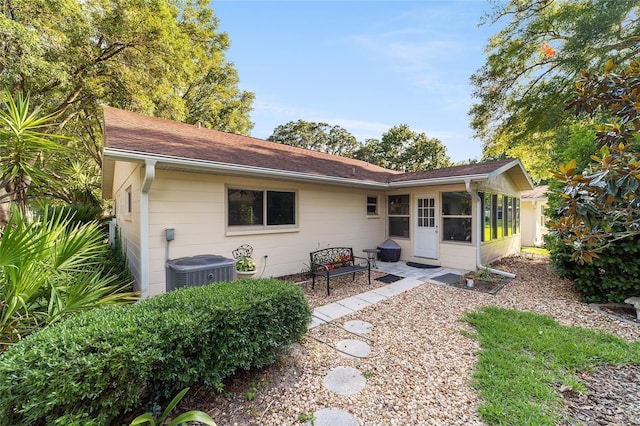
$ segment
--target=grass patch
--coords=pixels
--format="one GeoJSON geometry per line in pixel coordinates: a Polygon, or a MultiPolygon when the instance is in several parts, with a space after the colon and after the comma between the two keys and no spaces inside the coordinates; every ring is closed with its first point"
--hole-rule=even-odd
{"type": "Polygon", "coordinates": [[[485,422],[494,425],[555,425],[560,419],[562,399],[555,389],[554,384],[569,386],[579,392],[584,390],[584,386],[577,378],[576,372],[595,369],[599,364],[640,364],[640,342],[629,343],[610,334],[574,327],[563,326],[548,316],[493,307],[486,307],[479,311],[465,315],[464,319],[478,331],[468,335],[480,342],[479,360],[474,373],[474,384],[484,403],[478,408],[485,422]]]}
{"type": "Polygon", "coordinates": [[[529,253],[533,254],[546,256],[550,256],[550,251],[544,248],[534,247],[522,247],[521,249],[521,253],[529,253]]]}

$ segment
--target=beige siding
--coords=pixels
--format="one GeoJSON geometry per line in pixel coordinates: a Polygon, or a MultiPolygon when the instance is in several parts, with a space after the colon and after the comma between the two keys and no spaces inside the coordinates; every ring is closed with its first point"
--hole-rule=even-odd
{"type": "Polygon", "coordinates": [[[544,217],[541,213],[541,209],[546,207],[546,202],[540,201],[525,201],[521,202],[521,221],[522,245],[528,247],[540,247],[544,245],[544,239],[543,237],[548,231],[545,224],[543,223],[544,217]]]}
{"type": "MultiPolygon", "coordinates": [[[[390,195],[410,194],[411,205],[410,212],[410,238],[391,237],[401,248],[401,261],[412,261],[423,262],[433,264],[438,264],[449,267],[461,269],[475,269],[476,251],[475,243],[468,244],[461,242],[457,242],[443,241],[441,233],[437,233],[438,243],[438,259],[423,259],[415,256],[414,251],[414,241],[415,235],[414,230],[415,222],[414,217],[416,210],[417,195],[428,193],[432,193],[436,195],[438,207],[438,229],[442,230],[442,192],[467,191],[464,184],[451,185],[429,186],[411,188],[407,190],[395,190],[384,195],[390,195]]],[[[472,220],[472,235],[475,236],[475,220],[472,220]]],[[[388,225],[385,218],[385,236],[388,232],[388,225]]],[[[476,207],[474,202],[472,215],[476,214],[476,207]]],[[[386,196],[383,202],[386,203],[386,196]]]]}
{"type": "MultiPolygon", "coordinates": [[[[521,234],[516,234],[503,238],[482,243],[481,252],[481,262],[485,265],[501,258],[512,254],[516,254],[520,251],[521,241],[521,234]]],[[[484,191],[506,195],[512,197],[520,198],[520,191],[508,175],[503,174],[488,182],[478,184],[478,191],[484,191]]],[[[520,229],[522,233],[522,201],[521,204],[521,214],[520,229]]]]}
{"type": "Polygon", "coordinates": [[[134,163],[116,162],[114,174],[114,192],[113,197],[116,216],[123,248],[126,255],[127,261],[137,285],[136,290],[140,290],[139,286],[140,280],[140,204],[141,168],[134,163]],[[132,200],[131,211],[129,214],[127,206],[128,201],[127,192],[130,188],[132,200]]]}
{"type": "Polygon", "coordinates": [[[475,245],[470,245],[462,243],[442,243],[440,246],[440,252],[441,264],[447,267],[465,270],[476,270],[476,252],[475,245]]]}
{"type": "Polygon", "coordinates": [[[161,170],[157,170],[155,179],[150,191],[150,278],[149,295],[158,294],[165,290],[165,266],[167,247],[164,232],[166,228],[175,228],[175,240],[169,243],[169,257],[173,259],[201,254],[216,254],[231,258],[233,250],[243,244],[250,244],[253,248],[259,274],[266,277],[283,275],[300,272],[309,261],[309,252],[321,248],[336,246],[353,247],[355,255],[363,256],[362,249],[375,246],[384,240],[384,227],[380,218],[369,218],[366,214],[366,195],[378,195],[369,191],[267,180],[260,180],[161,170]],[[248,232],[239,234],[236,230],[226,228],[226,190],[229,185],[235,188],[290,190],[297,192],[298,228],[281,232],[248,232]]]}
{"type": "Polygon", "coordinates": [[[483,265],[486,265],[494,261],[506,256],[519,253],[520,249],[520,235],[516,235],[493,241],[484,243],[483,242],[481,253],[481,260],[483,265]]]}

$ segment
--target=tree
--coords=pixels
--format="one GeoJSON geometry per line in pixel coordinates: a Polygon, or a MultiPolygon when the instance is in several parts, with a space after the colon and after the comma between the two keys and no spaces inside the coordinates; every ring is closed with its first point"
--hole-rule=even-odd
{"type": "Polygon", "coordinates": [[[621,302],[640,293],[640,264],[638,258],[640,247],[640,121],[637,109],[640,86],[640,61],[633,60],[628,68],[614,74],[614,64],[610,61],[606,64],[602,75],[584,72],[577,83],[577,98],[570,104],[578,113],[593,117],[608,117],[609,123],[595,125],[595,140],[597,148],[586,168],[579,168],[579,162],[574,159],[560,165],[559,170],[553,173],[562,186],[558,193],[561,198],[552,197],[549,201],[557,206],[549,226],[552,231],[546,238],[546,244],[550,251],[553,265],[560,276],[571,279],[585,301],[596,302],[608,301],[621,302]]]}
{"type": "Polygon", "coordinates": [[[358,145],[356,138],[343,128],[339,126],[330,126],[329,124],[321,122],[310,122],[299,120],[295,122],[292,121],[284,125],[277,126],[272,135],[267,140],[283,144],[330,154],[346,156],[350,156],[358,145]]]}
{"type": "Polygon", "coordinates": [[[254,94],[238,90],[238,76],[231,63],[226,61],[224,52],[229,46],[228,35],[217,31],[218,23],[207,0],[125,0],[114,2],[98,0],[8,0],[0,3],[0,74],[12,93],[28,91],[46,113],[59,112],[59,132],[72,137],[73,143],[87,156],[95,162],[97,174],[101,165],[102,129],[100,104],[104,104],[146,114],[237,133],[247,133],[253,127],[248,118],[254,94]]]}
{"type": "Polygon", "coordinates": [[[417,133],[411,130],[406,123],[393,127],[382,135],[381,140],[370,139],[354,153],[354,157],[389,169],[409,171],[430,170],[446,167],[452,164],[446,152],[446,148],[438,138],[428,138],[425,133],[417,133]]]}
{"type": "Polygon", "coordinates": [[[565,148],[570,126],[576,123],[576,118],[564,109],[564,102],[572,96],[573,84],[582,69],[600,68],[608,58],[620,64],[627,64],[640,44],[640,6],[636,0],[600,0],[586,1],[564,0],[537,0],[529,1],[511,0],[507,3],[497,2],[489,21],[493,23],[504,22],[504,28],[490,39],[486,48],[487,58],[484,66],[470,78],[475,88],[473,95],[477,101],[470,109],[471,125],[477,135],[483,142],[485,156],[498,156],[505,153],[509,156],[519,157],[534,179],[539,180],[548,177],[547,170],[554,165],[565,148]]]}
{"type": "Polygon", "coordinates": [[[640,116],[637,109],[640,93],[640,60],[635,60],[629,67],[618,74],[613,73],[614,65],[612,61],[607,62],[602,76],[584,72],[577,84],[578,96],[572,104],[578,112],[593,116],[604,109],[616,120],[611,123],[595,126],[598,152],[592,156],[590,165],[581,172],[576,169],[576,160],[572,160],[552,174],[565,185],[562,194],[562,199],[558,212],[559,217],[550,223],[554,231],[567,244],[573,248],[573,258],[580,263],[589,262],[598,256],[598,251],[618,240],[640,235],[640,137],[640,116]]]}
{"type": "Polygon", "coordinates": [[[34,185],[46,186],[51,179],[44,166],[47,157],[54,153],[60,153],[64,148],[57,142],[64,138],[57,134],[46,133],[54,123],[55,115],[43,115],[38,106],[31,112],[29,96],[18,95],[16,99],[12,98],[9,93],[5,92],[6,99],[3,103],[0,112],[0,226],[4,226],[9,218],[11,204],[15,204],[23,214],[27,214],[28,206],[27,190],[34,185]]]}

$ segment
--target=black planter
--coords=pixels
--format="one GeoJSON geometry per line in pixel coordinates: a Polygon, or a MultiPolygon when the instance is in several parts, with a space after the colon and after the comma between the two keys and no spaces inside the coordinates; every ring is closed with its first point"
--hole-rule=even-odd
{"type": "Polygon", "coordinates": [[[386,241],[377,247],[380,250],[379,255],[379,260],[386,262],[397,262],[400,258],[401,251],[401,247],[394,241],[388,238],[386,241]]]}

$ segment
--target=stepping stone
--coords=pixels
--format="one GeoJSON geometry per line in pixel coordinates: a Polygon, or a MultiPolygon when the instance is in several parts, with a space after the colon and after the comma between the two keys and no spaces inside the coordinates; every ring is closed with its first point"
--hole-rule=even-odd
{"type": "Polygon", "coordinates": [[[372,328],[372,324],[364,321],[356,320],[348,321],[344,324],[344,327],[347,331],[358,334],[366,334],[370,332],[372,328]]]}
{"type": "Polygon", "coordinates": [[[366,386],[366,380],[360,371],[351,367],[344,367],[340,366],[330,370],[326,377],[324,378],[323,383],[326,388],[340,395],[353,395],[358,393],[366,386]]]}
{"type": "Polygon", "coordinates": [[[367,357],[370,354],[371,350],[370,346],[366,343],[362,341],[354,339],[348,339],[340,341],[336,344],[336,348],[338,349],[341,356],[352,358],[352,357],[361,358],[367,357]]]}
{"type": "MultiPolygon", "coordinates": [[[[357,420],[349,412],[336,408],[325,408],[314,412],[314,417],[313,426],[357,426],[358,424],[357,420]]],[[[306,423],[307,426],[312,425],[311,420],[306,423]]]]}

